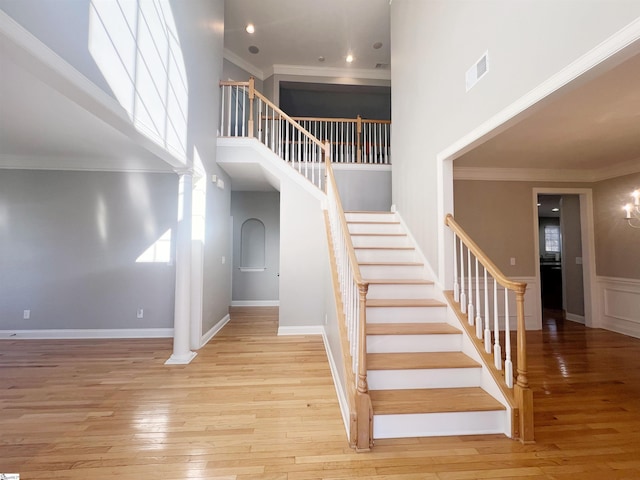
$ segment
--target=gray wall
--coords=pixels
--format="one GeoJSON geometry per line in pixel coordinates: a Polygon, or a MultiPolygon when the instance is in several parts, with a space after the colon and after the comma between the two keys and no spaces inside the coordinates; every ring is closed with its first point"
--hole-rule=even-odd
{"type": "Polygon", "coordinates": [[[10,170],[0,170],[0,316],[0,330],[138,328],[173,328],[173,308],[175,277],[175,266],[164,263],[136,263],[136,259],[168,229],[174,229],[177,216],[177,177],[172,174],[155,174],[10,170]],[[144,308],[144,319],[136,319],[137,308],[144,308]],[[31,309],[31,319],[22,319],[24,309],[31,309]]]}
{"type": "MultiPolygon", "coordinates": [[[[223,67],[222,80],[227,81],[233,80],[231,81],[241,82],[248,81],[252,74],[238,66],[226,59],[223,59],[223,67]]],[[[255,78],[255,87],[259,92],[264,94],[263,87],[263,81],[258,78],[255,78]]]]}
{"type": "Polygon", "coordinates": [[[387,167],[380,168],[376,167],[354,166],[354,167],[335,165],[334,170],[336,181],[341,199],[343,208],[349,211],[390,211],[391,203],[391,170],[387,167]]]}
{"type": "Polygon", "coordinates": [[[279,267],[280,257],[279,253],[280,243],[280,199],[279,192],[231,192],[231,212],[233,219],[233,278],[232,301],[277,301],[279,297],[279,267]],[[265,225],[265,270],[258,272],[240,272],[241,260],[241,229],[244,222],[253,218],[259,220],[265,225]]]}
{"type": "MultiPolygon", "coordinates": [[[[215,133],[217,129],[220,95],[216,85],[222,77],[223,31],[218,28],[200,28],[201,25],[221,25],[224,21],[224,0],[191,0],[187,2],[171,0],[171,5],[183,53],[188,82],[189,100],[186,161],[190,164],[197,158],[201,159],[207,180],[214,173],[225,182],[226,188],[217,188],[209,183],[206,193],[206,222],[205,237],[194,250],[198,253],[194,259],[204,273],[192,285],[194,292],[192,310],[202,318],[202,334],[227,315],[231,299],[231,265],[221,260],[231,257],[231,238],[229,177],[216,165],[216,150],[215,133]],[[203,291],[196,290],[204,284],[203,291]]],[[[88,20],[90,0],[71,0],[64,2],[64,9],[59,0],[0,0],[0,7],[86,77],[109,94],[114,96],[88,50],[88,20]]],[[[132,302],[129,293],[123,292],[121,296],[110,295],[110,301],[96,304],[109,310],[102,311],[101,321],[94,324],[102,328],[113,328],[122,324],[119,311],[123,304],[129,312],[132,302]],[[105,323],[109,317],[114,321],[110,324],[105,323]]],[[[171,290],[154,295],[156,308],[163,310],[157,317],[163,319],[163,326],[172,327],[175,277],[172,273],[171,290]]],[[[173,187],[154,200],[158,205],[177,201],[177,177],[169,174],[173,187]]],[[[131,280],[114,279],[124,285],[153,284],[160,280],[156,272],[147,272],[144,276],[131,280]]],[[[155,212],[155,204],[146,208],[140,197],[122,205],[124,218],[143,207],[155,212]]],[[[83,191],[82,185],[65,180],[74,177],[75,173],[59,172],[55,180],[70,189],[72,195],[75,190],[83,191]]],[[[91,177],[98,188],[116,192],[118,187],[107,183],[101,186],[104,177],[91,177]]],[[[133,232],[130,237],[123,237],[118,247],[126,250],[128,240],[138,245],[137,233],[133,232]]],[[[76,294],[55,299],[60,304],[75,302],[76,294]]],[[[172,204],[172,211],[167,212],[175,221],[177,204],[172,204]]],[[[75,325],[83,320],[74,318],[64,322],[75,325]]],[[[61,188],[55,191],[56,195],[70,194],[61,188]]],[[[127,192],[126,185],[118,193],[124,197],[127,192]]],[[[146,218],[144,212],[139,214],[138,220],[146,218]]],[[[32,322],[30,328],[43,328],[32,322]]],[[[81,200],[85,193],[79,193],[81,200]]],[[[50,202],[58,202],[55,197],[50,202]]]]}

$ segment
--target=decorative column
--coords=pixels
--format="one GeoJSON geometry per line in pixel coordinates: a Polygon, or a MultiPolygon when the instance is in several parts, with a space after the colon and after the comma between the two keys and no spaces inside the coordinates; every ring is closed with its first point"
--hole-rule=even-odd
{"type": "Polygon", "coordinates": [[[191,276],[191,261],[192,213],[193,191],[193,180],[191,171],[179,172],[178,219],[176,229],[176,254],[175,258],[176,272],[175,300],[173,354],[164,364],[188,364],[197,354],[190,350],[190,332],[191,276]]]}

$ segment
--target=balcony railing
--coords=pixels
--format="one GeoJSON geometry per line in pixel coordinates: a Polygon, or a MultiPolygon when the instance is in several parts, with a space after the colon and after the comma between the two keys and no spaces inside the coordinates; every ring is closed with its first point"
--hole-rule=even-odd
{"type": "MultiPolygon", "coordinates": [[[[333,163],[370,164],[387,165],[391,163],[390,147],[391,137],[391,122],[386,120],[367,120],[359,116],[355,119],[337,118],[290,117],[281,110],[255,89],[253,78],[246,82],[221,82],[222,92],[222,106],[220,135],[224,137],[252,137],[258,139],[286,161],[299,161],[305,154],[313,156],[318,153],[309,148],[309,143],[328,144],[328,153],[333,163]],[[312,137],[316,142],[311,141],[312,137]]],[[[310,157],[302,164],[314,164],[318,160],[310,157]]]]}

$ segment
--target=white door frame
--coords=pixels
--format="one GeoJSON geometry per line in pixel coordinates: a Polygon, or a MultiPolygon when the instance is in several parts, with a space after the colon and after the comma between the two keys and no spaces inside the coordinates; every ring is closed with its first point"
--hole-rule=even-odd
{"type": "MultiPolygon", "coordinates": [[[[580,202],[581,237],[582,247],[585,326],[593,328],[600,328],[598,293],[596,279],[595,243],[593,211],[593,193],[591,188],[534,187],[532,193],[533,211],[537,213],[533,214],[534,234],[534,260],[536,267],[536,282],[541,293],[540,272],[540,263],[539,230],[537,209],[538,195],[555,195],[574,194],[579,196],[580,202]]],[[[542,315],[542,306],[541,295],[537,295],[537,309],[542,315]]]]}

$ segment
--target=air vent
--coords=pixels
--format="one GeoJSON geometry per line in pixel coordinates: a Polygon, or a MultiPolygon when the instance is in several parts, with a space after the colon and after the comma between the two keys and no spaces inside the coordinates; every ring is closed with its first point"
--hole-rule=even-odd
{"type": "Polygon", "coordinates": [[[488,50],[482,56],[466,73],[466,90],[467,92],[488,72],[489,68],[488,55],[488,50]]]}
{"type": "Polygon", "coordinates": [[[386,63],[377,63],[375,66],[376,69],[388,69],[390,68],[390,64],[386,63]]]}

